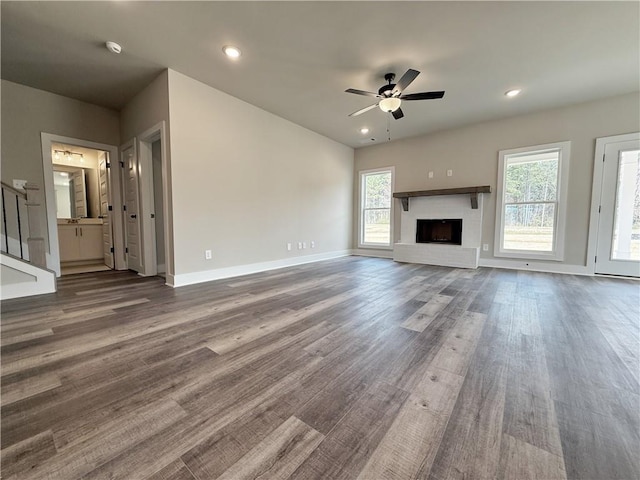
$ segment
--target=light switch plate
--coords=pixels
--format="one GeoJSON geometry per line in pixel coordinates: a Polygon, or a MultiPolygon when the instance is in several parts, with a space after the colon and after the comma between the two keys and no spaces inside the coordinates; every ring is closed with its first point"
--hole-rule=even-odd
{"type": "Polygon", "coordinates": [[[17,189],[24,189],[24,186],[27,182],[27,180],[13,179],[13,187],[17,189]]]}
{"type": "Polygon", "coordinates": [[[428,178],[431,179],[434,177],[434,173],[433,171],[429,171],[428,174],[428,178]]]}
{"type": "Polygon", "coordinates": [[[452,176],[453,172],[450,168],[448,171],[447,169],[447,176],[450,177],[452,176]]]}

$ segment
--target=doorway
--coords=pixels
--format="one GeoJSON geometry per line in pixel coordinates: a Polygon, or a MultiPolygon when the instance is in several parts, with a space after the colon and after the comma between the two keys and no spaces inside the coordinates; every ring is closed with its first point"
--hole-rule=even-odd
{"type": "Polygon", "coordinates": [[[111,167],[112,161],[118,163],[117,147],[58,135],[41,133],[47,230],[48,234],[46,255],[48,268],[56,272],[56,275],[125,268],[123,231],[122,227],[120,183],[119,176],[113,173],[111,167]]]}
{"type": "Polygon", "coordinates": [[[166,153],[164,143],[164,121],[144,132],[138,137],[121,146],[122,174],[122,182],[125,187],[125,204],[126,252],[128,268],[144,276],[160,275],[166,278],[169,267],[169,242],[167,188],[168,190],[166,153]]]}
{"type": "Polygon", "coordinates": [[[598,214],[595,235],[597,240],[594,261],[594,273],[599,274],[640,277],[640,134],[630,134],[597,139],[596,166],[594,170],[594,199],[598,199],[598,214]]]}

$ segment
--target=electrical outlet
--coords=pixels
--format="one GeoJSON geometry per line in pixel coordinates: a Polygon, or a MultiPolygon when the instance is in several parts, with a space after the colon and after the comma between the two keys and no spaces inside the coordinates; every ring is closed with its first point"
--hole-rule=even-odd
{"type": "Polygon", "coordinates": [[[210,250],[205,250],[205,259],[207,260],[211,260],[212,258],[212,251],[210,250]]]}
{"type": "Polygon", "coordinates": [[[301,250],[303,248],[302,243],[303,242],[298,242],[298,249],[301,250]]]}
{"type": "Polygon", "coordinates": [[[292,249],[292,245],[290,242],[286,244],[287,251],[291,251],[292,249]]]}
{"type": "Polygon", "coordinates": [[[450,169],[448,170],[447,171],[447,176],[450,177],[453,175],[453,171],[450,169]]]}
{"type": "Polygon", "coordinates": [[[310,244],[310,246],[312,249],[315,248],[315,241],[311,241],[310,244]]]}
{"type": "Polygon", "coordinates": [[[434,173],[433,171],[429,171],[428,174],[428,178],[431,179],[434,177],[434,173]]]}
{"type": "Polygon", "coordinates": [[[489,245],[487,244],[483,244],[483,251],[488,251],[489,249],[489,245]]]}
{"type": "Polygon", "coordinates": [[[305,242],[302,243],[302,248],[305,249],[307,248],[307,243],[305,242]]]}

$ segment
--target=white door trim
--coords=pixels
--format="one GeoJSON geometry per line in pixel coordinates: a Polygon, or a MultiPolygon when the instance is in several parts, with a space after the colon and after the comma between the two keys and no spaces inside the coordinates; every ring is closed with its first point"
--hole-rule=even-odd
{"type": "Polygon", "coordinates": [[[591,201],[591,209],[589,227],[587,257],[587,268],[591,275],[595,275],[596,264],[595,260],[597,249],[597,245],[599,225],[599,212],[601,203],[603,175],[604,171],[604,157],[607,144],[636,140],[640,140],[640,132],[597,138],[595,152],[592,190],[591,201]]]}
{"type": "MultiPolygon", "coordinates": [[[[42,155],[44,178],[44,188],[48,241],[48,252],[46,252],[47,268],[56,272],[57,277],[61,275],[57,225],[57,216],[55,204],[55,195],[53,177],[53,161],[51,153],[52,143],[61,143],[99,150],[108,151],[110,163],[119,161],[118,148],[115,146],[69,137],[41,132],[41,139],[42,155]]],[[[124,242],[122,226],[122,202],[120,194],[120,177],[112,173],[114,169],[109,170],[114,217],[114,226],[115,264],[117,270],[126,269],[126,263],[124,257],[124,242]]]]}
{"type": "Polygon", "coordinates": [[[126,205],[126,212],[123,208],[123,225],[126,250],[125,258],[129,269],[135,271],[140,275],[144,275],[142,244],[141,206],[140,195],[140,172],[138,158],[137,141],[135,137],[120,146],[120,163],[121,171],[123,204],[126,205]],[[128,149],[132,149],[133,153],[133,160],[135,163],[135,203],[136,207],[135,214],[138,217],[135,222],[136,228],[136,235],[138,247],[137,256],[137,265],[132,265],[130,257],[131,253],[129,239],[131,233],[129,229],[130,225],[129,216],[133,210],[128,193],[130,178],[130,165],[125,158],[124,154],[128,149]]]}
{"type": "Polygon", "coordinates": [[[142,254],[144,275],[157,275],[157,254],[155,236],[155,223],[150,214],[154,212],[156,208],[162,208],[164,221],[163,230],[165,249],[165,257],[163,262],[166,270],[166,277],[170,283],[173,276],[173,254],[171,236],[171,225],[169,171],[166,143],[166,129],[165,122],[161,121],[143,132],[137,136],[137,148],[139,164],[141,169],[140,194],[140,206],[142,218],[142,254]],[[163,206],[154,206],[152,143],[158,140],[161,142],[162,185],[163,193],[163,206]]]}

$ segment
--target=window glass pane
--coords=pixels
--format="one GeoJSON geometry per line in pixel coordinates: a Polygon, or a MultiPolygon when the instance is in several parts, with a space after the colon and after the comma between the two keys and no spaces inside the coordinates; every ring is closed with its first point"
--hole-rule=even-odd
{"type": "Polygon", "coordinates": [[[364,224],[363,229],[363,243],[374,243],[390,245],[391,243],[390,216],[390,209],[373,209],[371,210],[365,210],[363,217],[364,224]]]}
{"type": "Polygon", "coordinates": [[[383,172],[365,175],[365,195],[364,208],[390,208],[391,202],[391,172],[383,172]]]}
{"type": "Polygon", "coordinates": [[[611,258],[615,260],[640,260],[640,150],[621,152],[619,161],[617,194],[615,211],[613,239],[611,258]]]}
{"type": "Polygon", "coordinates": [[[520,205],[505,205],[505,211],[504,232],[503,249],[517,250],[551,252],[553,249],[553,235],[555,208],[555,204],[524,204],[520,205]]]}
{"type": "Polygon", "coordinates": [[[506,203],[517,202],[556,201],[559,151],[543,154],[534,154],[509,158],[507,160],[505,172],[505,199],[506,203]]]}

